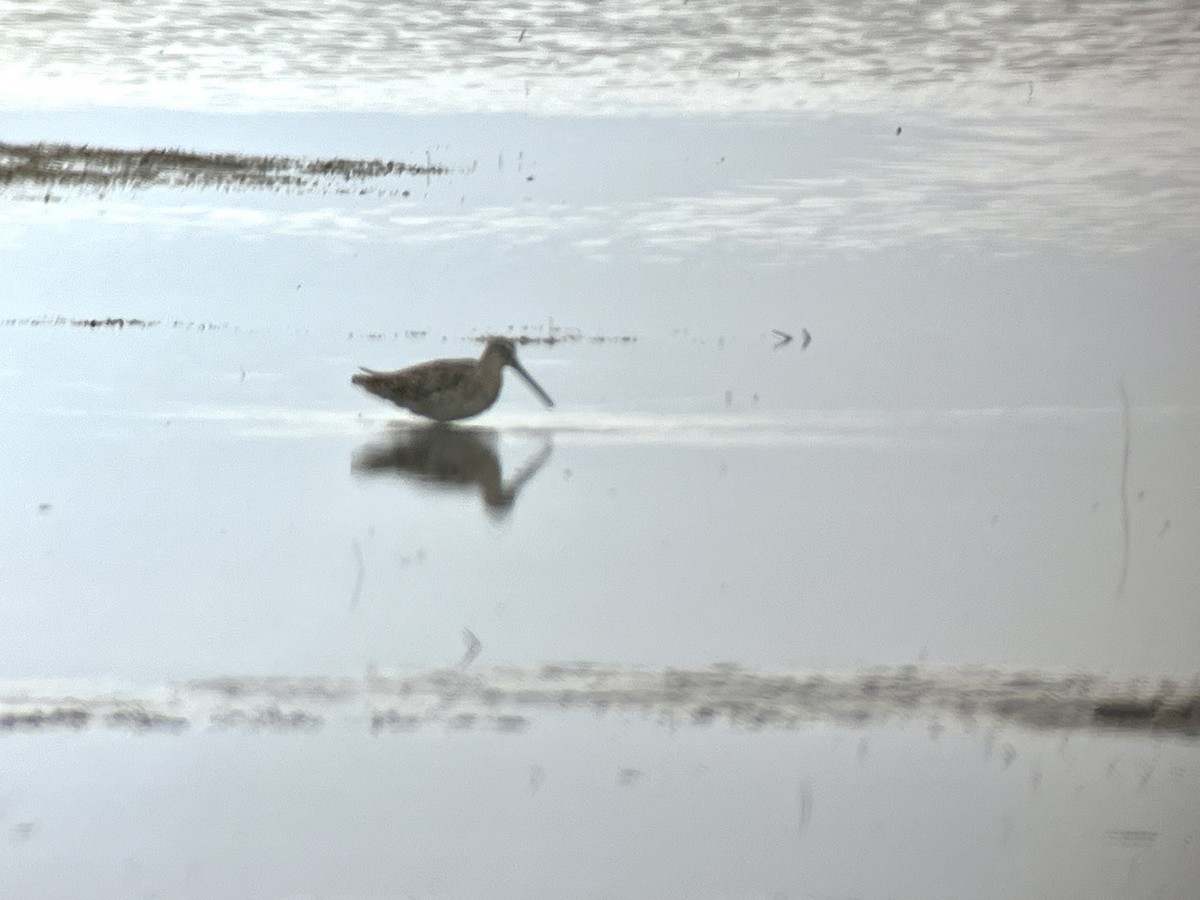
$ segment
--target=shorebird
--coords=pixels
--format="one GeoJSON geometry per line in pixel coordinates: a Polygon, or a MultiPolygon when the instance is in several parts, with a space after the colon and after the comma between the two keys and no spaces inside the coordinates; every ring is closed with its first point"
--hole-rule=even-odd
{"type": "Polygon", "coordinates": [[[373,394],[424,417],[440,422],[450,421],[474,416],[489,408],[496,401],[502,386],[502,370],[505,365],[512,367],[548,407],[553,407],[553,401],[517,360],[513,341],[504,337],[490,337],[479,359],[449,359],[435,360],[390,372],[380,372],[361,367],[361,372],[352,376],[352,382],[373,394]]]}

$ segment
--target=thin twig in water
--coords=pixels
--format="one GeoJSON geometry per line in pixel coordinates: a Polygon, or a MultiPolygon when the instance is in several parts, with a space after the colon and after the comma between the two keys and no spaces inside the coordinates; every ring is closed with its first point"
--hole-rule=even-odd
{"type": "Polygon", "coordinates": [[[813,801],[811,784],[808,779],[803,779],[797,789],[798,821],[798,834],[802,838],[808,827],[811,817],[813,801]]]}
{"type": "Polygon", "coordinates": [[[1127,485],[1130,454],[1130,412],[1128,398],[1124,382],[1120,381],[1119,386],[1121,401],[1123,440],[1122,463],[1120,484],[1121,502],[1122,549],[1120,575],[1116,590],[1116,598],[1121,599],[1126,582],[1128,572],[1130,552],[1129,516],[1128,490],[1127,485]]]}
{"type": "Polygon", "coordinates": [[[356,576],[350,602],[350,608],[355,609],[359,599],[365,575],[365,569],[362,551],[359,543],[356,539],[352,544],[356,562],[357,568],[356,576]]]}

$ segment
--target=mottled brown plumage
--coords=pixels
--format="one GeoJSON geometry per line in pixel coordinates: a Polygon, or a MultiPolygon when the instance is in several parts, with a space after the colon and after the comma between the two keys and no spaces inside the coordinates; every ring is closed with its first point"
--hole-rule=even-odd
{"type": "Polygon", "coordinates": [[[442,422],[472,417],[489,408],[496,401],[502,386],[502,369],[507,365],[514,369],[549,408],[554,402],[517,360],[513,341],[503,337],[489,338],[480,359],[451,359],[435,360],[391,372],[379,372],[364,368],[352,377],[352,382],[373,394],[424,417],[442,422]]]}

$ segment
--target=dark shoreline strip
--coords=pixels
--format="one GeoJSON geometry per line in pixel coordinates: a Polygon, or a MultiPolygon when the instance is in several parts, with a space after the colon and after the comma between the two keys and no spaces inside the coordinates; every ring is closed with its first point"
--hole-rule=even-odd
{"type": "Polygon", "coordinates": [[[409,732],[426,727],[521,732],[544,716],[570,711],[651,714],[662,724],[704,727],[720,723],[747,730],[803,729],[817,724],[864,729],[902,721],[937,728],[956,722],[968,730],[983,725],[1004,725],[1032,732],[1069,731],[1128,734],[1193,741],[1200,737],[1200,680],[1115,680],[1086,672],[1061,674],[966,668],[885,667],[835,672],[804,671],[756,672],[728,664],[704,669],[653,669],[573,663],[526,669],[504,667],[466,672],[459,668],[357,676],[250,677],[222,676],[130,692],[74,685],[70,692],[33,682],[0,683],[0,733],[77,731],[96,726],[139,733],[182,732],[190,727],[248,730],[317,730],[333,722],[379,732],[409,732]]]}

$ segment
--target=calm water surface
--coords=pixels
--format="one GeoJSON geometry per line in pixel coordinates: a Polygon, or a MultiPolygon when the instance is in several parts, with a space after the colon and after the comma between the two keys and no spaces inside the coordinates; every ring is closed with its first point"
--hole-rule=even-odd
{"type": "Polygon", "coordinates": [[[0,597],[0,876],[23,897],[363,897],[1195,897],[1198,774],[1200,373],[1191,336],[1200,333],[1200,17],[1182,4],[631,4],[291,4],[286,11],[230,4],[41,2],[1,9],[0,243],[7,274],[0,319],[0,597]],[[548,411],[514,378],[493,410],[457,431],[431,431],[348,384],[356,365],[387,369],[438,356],[473,356],[491,331],[526,337],[520,357],[557,403],[548,411]]]}

